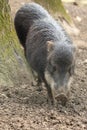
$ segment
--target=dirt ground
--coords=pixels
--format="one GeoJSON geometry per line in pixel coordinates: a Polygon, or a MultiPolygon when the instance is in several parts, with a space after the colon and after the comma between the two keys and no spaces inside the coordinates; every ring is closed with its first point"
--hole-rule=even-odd
{"type": "MultiPolygon", "coordinates": [[[[71,34],[71,38],[72,37],[75,44],[79,47],[78,49],[76,63],[76,68],[74,78],[74,80],[71,86],[71,97],[69,101],[66,105],[67,106],[61,106],[63,105],[59,104],[54,108],[49,107],[47,103],[47,93],[45,89],[45,88],[40,92],[37,91],[37,87],[35,86],[30,86],[29,82],[27,77],[21,85],[20,84],[14,87],[4,86],[0,86],[0,130],[87,130],[87,44],[87,6],[78,6],[71,4],[65,4],[65,6],[69,11],[75,23],[76,27],[80,30],[80,34],[77,36],[73,34],[71,34]]],[[[10,3],[12,11],[12,16],[14,17],[16,11],[20,6],[24,4],[24,2],[28,2],[30,0],[10,0],[10,3]]]]}

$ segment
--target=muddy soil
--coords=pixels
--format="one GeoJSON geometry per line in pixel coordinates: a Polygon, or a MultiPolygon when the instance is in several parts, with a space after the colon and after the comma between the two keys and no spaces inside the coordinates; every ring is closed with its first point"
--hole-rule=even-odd
{"type": "MultiPolygon", "coordinates": [[[[70,36],[74,39],[73,40],[78,47],[78,49],[76,61],[76,68],[74,78],[74,80],[71,86],[71,95],[70,99],[67,103],[66,106],[62,106],[62,105],[58,103],[58,104],[55,108],[50,107],[47,103],[47,92],[45,88],[43,88],[43,91],[39,92],[37,90],[37,86],[31,86],[28,80],[28,78],[24,78],[24,83],[22,78],[22,83],[14,87],[4,86],[0,86],[0,130],[87,130],[87,44],[87,6],[79,6],[81,7],[71,4],[65,4],[65,6],[69,11],[74,21],[77,28],[80,29],[80,33],[78,36],[72,35],[70,36]],[[79,22],[77,16],[81,18],[79,22]]],[[[12,16],[14,17],[16,11],[24,2],[28,2],[30,0],[10,0],[10,3],[12,11],[12,16]]]]}

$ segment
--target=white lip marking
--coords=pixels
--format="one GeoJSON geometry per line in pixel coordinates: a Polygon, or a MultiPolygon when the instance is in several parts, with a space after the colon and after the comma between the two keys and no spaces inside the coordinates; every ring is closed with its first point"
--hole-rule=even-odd
{"type": "Polygon", "coordinates": [[[45,76],[46,80],[48,83],[50,85],[53,97],[54,99],[55,97],[55,84],[53,79],[50,75],[49,72],[45,71],[45,76]]]}
{"type": "Polygon", "coordinates": [[[54,89],[54,84],[55,84],[53,79],[48,72],[49,71],[45,71],[45,77],[49,85],[50,84],[52,89],[53,87],[54,89]]]}

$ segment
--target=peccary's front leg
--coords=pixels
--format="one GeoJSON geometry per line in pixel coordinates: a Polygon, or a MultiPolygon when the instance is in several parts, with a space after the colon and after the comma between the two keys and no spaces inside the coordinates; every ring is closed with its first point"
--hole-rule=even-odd
{"type": "Polygon", "coordinates": [[[46,89],[47,87],[48,99],[49,103],[51,103],[51,105],[55,105],[55,99],[54,92],[50,86],[47,82],[44,76],[43,77],[42,79],[45,84],[46,89]]]}
{"type": "Polygon", "coordinates": [[[43,90],[42,85],[42,80],[39,75],[38,75],[37,79],[38,77],[37,82],[38,89],[36,90],[41,91],[43,90]]]}

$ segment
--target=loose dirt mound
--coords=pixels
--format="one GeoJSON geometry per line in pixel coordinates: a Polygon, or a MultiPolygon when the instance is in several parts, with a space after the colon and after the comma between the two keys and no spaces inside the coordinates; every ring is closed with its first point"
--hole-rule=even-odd
{"type": "MultiPolygon", "coordinates": [[[[44,87],[43,91],[39,92],[37,91],[37,87],[29,85],[28,78],[24,79],[25,82],[21,84],[23,85],[17,84],[19,85],[14,87],[4,86],[0,86],[0,130],[87,130],[87,50],[86,46],[87,36],[87,7],[83,6],[84,7],[79,7],[71,4],[65,5],[69,10],[73,18],[76,25],[80,30],[80,32],[81,32],[79,36],[76,36],[72,35],[73,40],[77,43],[78,41],[79,47],[76,62],[76,70],[74,78],[74,81],[71,86],[71,97],[69,101],[66,105],[67,106],[61,106],[63,105],[59,104],[54,108],[49,107],[47,103],[47,93],[44,87]],[[76,16],[77,16],[81,17],[82,21],[80,22],[77,21],[76,16]]],[[[14,14],[17,8],[21,5],[20,3],[21,1],[23,5],[24,0],[19,0],[18,2],[15,0],[11,0],[12,14],[14,14]],[[18,7],[14,9],[15,5],[18,7]]]]}

